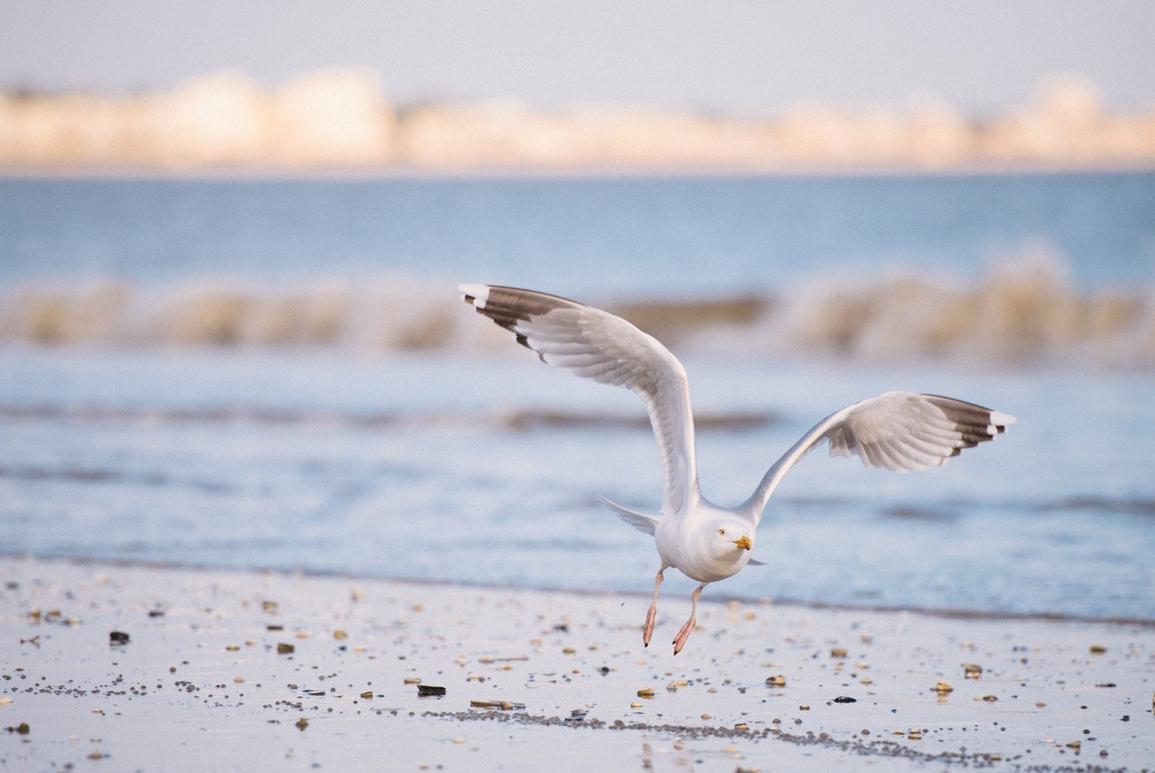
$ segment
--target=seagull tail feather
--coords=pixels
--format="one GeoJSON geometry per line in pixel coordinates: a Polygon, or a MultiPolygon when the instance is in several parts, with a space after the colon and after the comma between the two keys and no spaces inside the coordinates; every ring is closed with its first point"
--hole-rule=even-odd
{"type": "Polygon", "coordinates": [[[625,507],[599,495],[598,499],[603,505],[617,514],[619,518],[639,531],[650,535],[654,535],[659,518],[654,517],[625,507]]]}

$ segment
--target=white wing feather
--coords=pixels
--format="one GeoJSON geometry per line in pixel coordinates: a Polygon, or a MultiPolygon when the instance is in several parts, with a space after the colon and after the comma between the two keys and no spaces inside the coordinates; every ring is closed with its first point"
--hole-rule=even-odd
{"type": "Polygon", "coordinates": [[[793,446],[768,470],[758,488],[742,508],[758,522],[770,497],[788,471],[805,455],[824,440],[829,442],[831,456],[858,456],[865,466],[907,472],[941,465],[964,449],[992,439],[1016,421],[1014,417],[982,406],[943,396],[896,391],[883,394],[847,407],[831,415],[817,424],[793,446]]]}
{"type": "Polygon", "coordinates": [[[464,300],[497,324],[513,332],[517,342],[536,352],[543,362],[568,369],[576,375],[627,388],[639,395],[645,402],[662,457],[665,473],[663,511],[670,514],[684,510],[699,499],[694,446],[694,431],[688,383],[683,366],[659,341],[613,314],[560,297],[523,289],[479,284],[460,285],[464,300]]]}

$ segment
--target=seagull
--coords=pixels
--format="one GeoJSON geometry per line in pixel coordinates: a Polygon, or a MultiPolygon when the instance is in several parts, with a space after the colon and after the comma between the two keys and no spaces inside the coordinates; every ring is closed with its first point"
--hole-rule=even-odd
{"type": "Polygon", "coordinates": [[[645,402],[660,451],[665,472],[661,515],[644,514],[601,497],[601,502],[634,528],[654,537],[660,561],[651,602],[643,628],[643,644],[648,647],[653,633],[660,587],[666,570],[672,567],[700,583],[691,594],[692,614],[673,639],[674,655],[679,654],[695,627],[698,600],[707,585],[731,577],[751,563],[756,533],[768,501],[786,474],[811,450],[826,441],[832,456],[857,456],[865,466],[907,472],[941,465],[962,451],[994,438],[1017,420],[1012,416],[982,406],[941,395],[893,391],[844,407],[818,422],[768,469],[752,495],[738,507],[720,507],[703,498],[697,478],[693,421],[688,380],[684,367],[662,343],[616,315],[569,299],[532,290],[485,284],[460,284],[463,301],[515,336],[516,342],[536,353],[542,362],[564,368],[578,376],[629,389],[645,402]]]}

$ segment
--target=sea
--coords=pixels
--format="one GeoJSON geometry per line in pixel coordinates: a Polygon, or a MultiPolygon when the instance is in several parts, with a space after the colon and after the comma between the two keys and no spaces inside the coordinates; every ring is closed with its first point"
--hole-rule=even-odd
{"type": "MultiPolygon", "coordinates": [[[[598,494],[646,511],[659,508],[662,474],[644,408],[634,395],[549,368],[460,301],[458,283],[483,282],[534,288],[608,308],[662,339],[686,365],[698,424],[697,448],[702,492],[720,505],[744,501],[769,465],[815,422],[844,405],[893,389],[933,392],[987,405],[1018,417],[1006,434],[929,471],[899,475],[815,451],[793,470],[772,499],[754,550],[762,565],[707,589],[707,597],[765,599],[823,605],[1155,622],[1155,172],[1019,173],[962,174],[334,176],[7,176],[0,180],[0,554],[326,573],[498,586],[648,593],[659,562],[652,542],[599,506],[598,494]]],[[[666,583],[667,594],[690,591],[686,578],[666,583]]]]}

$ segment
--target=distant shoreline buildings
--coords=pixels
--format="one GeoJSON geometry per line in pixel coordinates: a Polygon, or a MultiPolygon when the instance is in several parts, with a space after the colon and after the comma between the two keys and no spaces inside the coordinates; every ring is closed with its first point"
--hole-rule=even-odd
{"type": "Polygon", "coordinates": [[[902,109],[798,105],[770,118],[726,118],[633,107],[583,107],[547,112],[509,101],[416,106],[399,110],[387,102],[377,73],[362,68],[333,68],[304,74],[270,91],[240,73],[222,72],[195,78],[172,90],[129,95],[0,93],[0,171],[73,169],[294,171],[359,170],[680,170],[759,171],[853,168],[950,170],[992,166],[1071,168],[1155,166],[1155,105],[1125,113],[1106,110],[1095,85],[1073,75],[1048,81],[1034,100],[982,118],[970,116],[943,102],[926,102],[902,109]]]}

